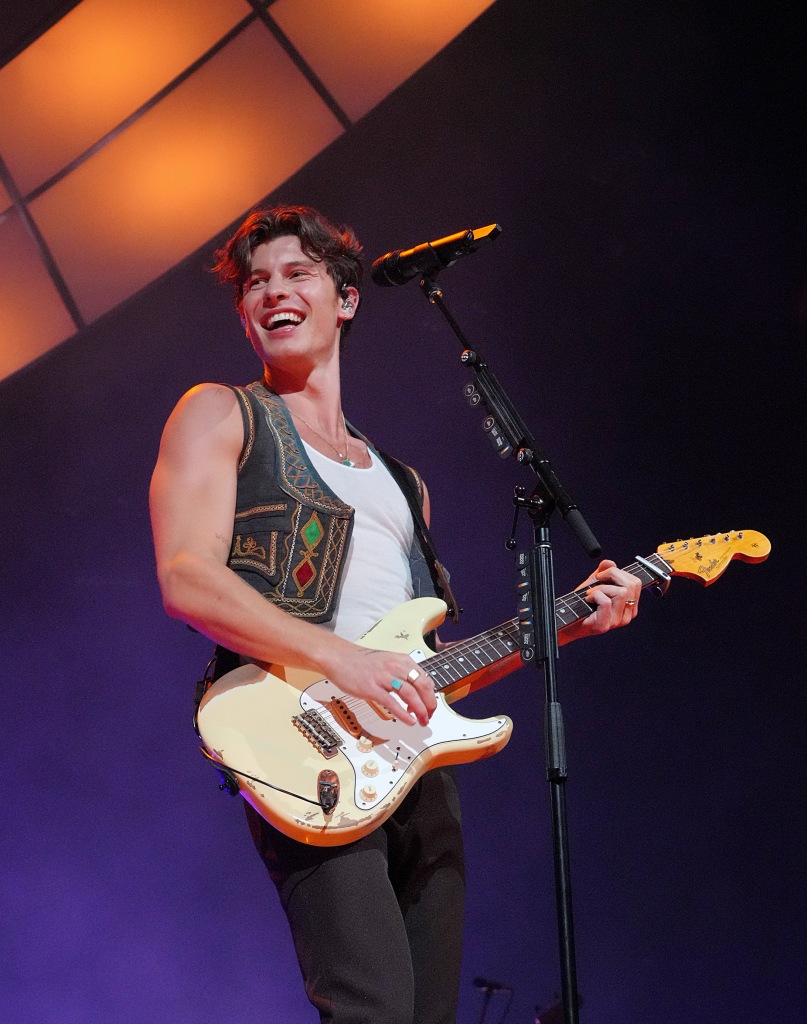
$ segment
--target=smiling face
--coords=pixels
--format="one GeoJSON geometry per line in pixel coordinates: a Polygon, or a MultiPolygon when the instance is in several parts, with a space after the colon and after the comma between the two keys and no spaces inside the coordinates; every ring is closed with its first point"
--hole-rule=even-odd
{"type": "Polygon", "coordinates": [[[257,246],[252,254],[250,275],[242,287],[241,309],[248,336],[257,354],[271,371],[286,374],[306,373],[316,366],[337,359],[342,324],[353,317],[358,303],[358,291],[348,286],[340,296],[325,263],[305,255],[297,235],[283,235],[257,246]]]}

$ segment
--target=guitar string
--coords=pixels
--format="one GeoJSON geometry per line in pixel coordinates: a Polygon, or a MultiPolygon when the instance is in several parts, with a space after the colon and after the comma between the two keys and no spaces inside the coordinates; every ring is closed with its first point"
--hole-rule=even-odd
{"type": "MultiPolygon", "coordinates": [[[[460,659],[475,660],[479,665],[453,679],[440,680],[435,688],[438,693],[469,675],[511,655],[517,653],[518,647],[508,647],[506,640],[512,641],[517,631],[517,620],[513,620],[488,633],[483,633],[452,645],[450,650],[437,653],[419,663],[430,675],[434,672],[449,675],[447,668],[460,659]],[[505,651],[498,650],[497,645],[504,645],[505,651]]],[[[368,706],[368,700],[350,695],[346,695],[341,698],[343,704],[350,710],[368,706]]],[[[334,713],[329,710],[326,714],[331,720],[335,720],[334,713]]]]}
{"type": "MultiPolygon", "coordinates": [[[[480,661],[474,652],[485,647],[494,649],[494,656],[474,669],[461,675],[455,680],[440,681],[435,689],[438,694],[447,687],[488,666],[518,652],[517,647],[503,654],[493,647],[496,642],[505,643],[501,638],[502,633],[511,641],[518,628],[518,619],[512,619],[503,625],[451,645],[450,649],[436,653],[418,664],[431,674],[432,670],[442,674],[457,660],[474,656],[480,661]]],[[[581,602],[590,607],[584,596],[593,584],[587,584],[556,599],[556,623],[559,618],[557,606],[561,605],[578,614],[572,604],[581,602]]],[[[369,700],[351,695],[343,695],[340,700],[351,712],[369,706],[369,700]]],[[[637,575],[643,580],[651,575],[638,563],[634,562],[625,567],[625,571],[637,575]]],[[[336,715],[323,705],[322,717],[338,727],[343,728],[336,715]]],[[[663,561],[657,552],[647,559],[652,562],[663,561]]],[[[571,625],[560,618],[560,626],[571,625]]],[[[644,586],[651,585],[654,581],[651,577],[644,586]]],[[[586,616],[579,614],[578,619],[586,616]]]]}
{"type": "MultiPolygon", "coordinates": [[[[282,788],[218,761],[218,763],[225,769],[234,774],[242,776],[276,791],[296,798],[315,806],[320,806],[319,802],[282,788]]],[[[492,634],[482,634],[453,646],[460,649],[474,646],[474,653],[485,643],[491,644],[494,638],[492,634]]],[[[562,601],[570,610],[575,611],[570,607],[572,599],[577,601],[582,600],[587,605],[584,596],[590,587],[589,584],[556,600],[556,622],[558,617],[557,612],[557,604],[562,601]]],[[[642,579],[648,578],[648,583],[643,583],[643,587],[651,585],[655,580],[638,562],[627,567],[627,571],[636,573],[642,579]]],[[[498,627],[496,635],[498,638],[502,632],[509,636],[517,627],[517,620],[512,620],[502,627],[498,627]]],[[[671,568],[657,552],[647,558],[658,568],[671,568]],[[656,563],[661,562],[661,567],[656,563]]],[[[442,652],[434,655],[423,663],[449,660],[447,654],[456,654],[455,650],[451,652],[442,652]]],[[[323,716],[335,722],[333,714],[327,711],[323,716]]],[[[366,704],[367,702],[356,699],[356,702],[366,704]]]]}
{"type": "MultiPolygon", "coordinates": [[[[492,646],[496,639],[500,640],[502,632],[509,637],[517,627],[517,620],[512,620],[502,627],[498,627],[495,634],[482,634],[453,646],[454,650],[450,652],[441,652],[434,655],[423,662],[424,666],[430,662],[449,662],[456,654],[456,648],[468,650],[470,654],[470,647],[476,652],[484,645],[492,646]],[[452,658],[447,657],[451,654],[452,658]]],[[[235,774],[251,780],[274,790],[296,798],[319,807],[319,802],[282,788],[225,764],[221,762],[221,767],[226,769],[235,774]]],[[[558,599],[568,605],[571,599],[581,600],[589,588],[588,586],[558,599]]],[[[323,719],[331,721],[334,725],[338,725],[334,714],[323,706],[323,711],[319,713],[323,719]]],[[[351,703],[367,705],[367,702],[354,697],[351,703]]],[[[627,571],[631,571],[642,568],[634,563],[627,571]]],[[[480,667],[485,668],[484,664],[480,667]]],[[[442,664],[438,667],[442,668],[442,664]]]]}
{"type": "MultiPolygon", "coordinates": [[[[459,658],[474,657],[481,660],[475,652],[486,647],[494,649],[494,657],[478,667],[482,669],[517,652],[517,648],[504,654],[494,648],[496,642],[503,643],[500,636],[504,634],[509,640],[518,630],[518,620],[514,619],[491,631],[487,631],[452,645],[450,649],[433,655],[420,663],[430,674],[430,664],[435,672],[442,673],[459,658]]],[[[560,603],[573,612],[572,602],[582,601],[588,606],[584,596],[592,585],[588,584],[556,599],[556,623],[558,618],[557,607],[560,603]]],[[[340,699],[349,710],[355,712],[370,705],[368,700],[350,695],[343,695],[340,699]]],[[[327,721],[341,729],[341,724],[337,716],[322,704],[320,714],[327,721]]],[[[626,571],[637,574],[642,578],[647,578],[650,574],[638,563],[633,563],[626,567],[626,571]]],[[[436,687],[436,692],[440,692],[448,686],[472,674],[475,669],[456,680],[449,680],[436,687]]],[[[647,561],[664,561],[655,553],[649,557],[647,561]]]]}
{"type": "MultiPolygon", "coordinates": [[[[501,626],[452,645],[449,651],[438,652],[420,663],[429,672],[443,673],[452,663],[471,657],[480,662],[479,669],[483,669],[497,660],[501,660],[516,652],[517,648],[511,650],[502,638],[502,634],[510,641],[518,628],[518,619],[513,619],[501,626]],[[480,653],[487,647],[493,649],[495,656],[485,663],[482,657],[487,657],[489,652],[480,653]],[[494,647],[495,643],[503,643],[507,652],[503,654],[494,647]]],[[[556,624],[559,617],[558,604],[577,614],[577,610],[571,605],[581,602],[590,607],[584,596],[593,584],[587,584],[555,600],[556,624]]],[[[625,567],[626,571],[638,575],[643,581],[643,588],[657,582],[643,565],[635,562],[625,567]]],[[[357,711],[359,707],[367,708],[371,701],[345,694],[340,700],[350,711],[357,711]]],[[[319,715],[327,722],[341,730],[342,726],[337,716],[324,705],[320,705],[319,715]]],[[[454,679],[439,680],[435,692],[440,692],[448,686],[472,674],[477,668],[454,679]]],[[[660,553],[655,552],[646,559],[658,568],[670,569],[660,553]]],[[[568,625],[561,619],[561,626],[568,625]]]]}
{"type": "MultiPolygon", "coordinates": [[[[473,648],[475,653],[484,644],[493,645],[494,633],[486,634],[484,633],[452,646],[454,649],[450,652],[440,652],[422,662],[425,666],[428,662],[449,661],[449,653],[453,657],[458,650],[473,648]]],[[[216,762],[232,773],[252,780],[269,788],[301,800],[315,806],[320,806],[319,802],[282,788],[225,764],[221,762],[216,762]]],[[[556,623],[558,618],[557,605],[562,602],[571,610],[570,603],[572,599],[585,601],[584,596],[591,585],[587,585],[556,600],[556,623]]],[[[519,620],[515,619],[496,629],[496,637],[500,638],[500,634],[504,633],[509,637],[516,628],[519,620]]],[[[640,564],[634,563],[625,570],[636,573],[641,579],[652,576],[640,564]]],[[[659,560],[666,569],[671,568],[657,552],[646,559],[656,565],[659,560]]],[[[337,724],[332,713],[323,708],[324,712],[321,716],[337,724]]],[[[354,697],[354,702],[367,705],[367,702],[354,697]]],[[[651,578],[643,587],[650,585],[656,581],[651,578]]]]}

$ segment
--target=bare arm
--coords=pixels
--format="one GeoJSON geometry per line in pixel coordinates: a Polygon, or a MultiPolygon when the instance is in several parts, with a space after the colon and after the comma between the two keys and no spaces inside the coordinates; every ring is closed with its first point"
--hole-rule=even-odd
{"type": "MultiPolygon", "coordinates": [[[[278,609],[237,576],[226,564],[231,546],[237,484],[237,465],[243,441],[243,426],[237,398],[230,389],[208,383],[192,390],[179,402],[166,424],[149,494],[158,577],[167,613],[188,623],[218,643],[262,663],[277,663],[321,672],[347,693],[377,702],[405,721],[406,716],[389,690],[392,678],[405,679],[416,664],[403,653],[369,651],[278,609]]],[[[415,683],[406,682],[399,694],[415,718],[425,724],[435,706],[432,682],[422,670],[415,683]]]]}

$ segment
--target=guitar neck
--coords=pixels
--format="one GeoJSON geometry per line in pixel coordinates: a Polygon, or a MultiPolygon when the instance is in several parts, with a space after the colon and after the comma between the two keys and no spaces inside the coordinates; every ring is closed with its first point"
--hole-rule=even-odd
{"type": "MultiPolygon", "coordinates": [[[[511,656],[519,651],[519,620],[514,618],[502,624],[451,646],[422,663],[436,684],[435,689],[439,692],[457,684],[467,677],[511,656]]],[[[587,616],[592,612],[594,605],[585,599],[585,594],[591,589],[589,585],[555,599],[555,624],[557,631],[587,616]]],[[[640,579],[644,588],[657,583],[660,576],[651,571],[650,565],[668,577],[672,567],[657,553],[625,567],[627,571],[640,579]]]]}

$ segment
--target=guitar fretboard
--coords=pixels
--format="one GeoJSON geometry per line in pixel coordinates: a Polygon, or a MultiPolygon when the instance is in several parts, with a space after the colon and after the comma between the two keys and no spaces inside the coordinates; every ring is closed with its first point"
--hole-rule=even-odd
{"type": "MultiPolygon", "coordinates": [[[[514,618],[509,621],[469,639],[464,640],[433,656],[422,663],[434,681],[438,692],[448,688],[480,670],[519,652],[519,620],[514,618]]],[[[585,599],[585,594],[592,588],[588,585],[556,599],[555,604],[555,620],[557,631],[589,615],[595,606],[585,599]]],[[[636,562],[624,568],[628,572],[637,576],[645,587],[658,583],[659,577],[645,564],[636,562]]],[[[669,576],[671,568],[658,553],[642,560],[654,567],[661,576],[669,576]]]]}

